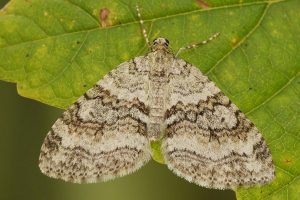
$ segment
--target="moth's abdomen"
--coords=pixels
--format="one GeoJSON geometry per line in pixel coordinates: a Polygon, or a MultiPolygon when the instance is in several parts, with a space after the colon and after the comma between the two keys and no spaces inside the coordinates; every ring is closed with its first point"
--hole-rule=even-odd
{"type": "Polygon", "coordinates": [[[150,112],[149,115],[148,134],[148,138],[151,140],[157,140],[161,138],[164,129],[164,125],[165,106],[168,96],[168,89],[167,82],[168,78],[166,73],[166,69],[162,68],[158,66],[153,66],[149,75],[149,91],[148,95],[150,112]]]}
{"type": "Polygon", "coordinates": [[[163,125],[165,109],[166,93],[166,82],[162,81],[155,81],[151,80],[149,84],[150,89],[149,96],[149,106],[150,110],[149,117],[148,134],[148,138],[151,140],[156,140],[160,138],[164,128],[163,125]]]}

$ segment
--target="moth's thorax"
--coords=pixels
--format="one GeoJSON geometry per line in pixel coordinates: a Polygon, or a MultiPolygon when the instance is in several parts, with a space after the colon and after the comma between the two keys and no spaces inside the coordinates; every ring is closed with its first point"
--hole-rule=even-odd
{"type": "Polygon", "coordinates": [[[169,101],[168,96],[169,91],[168,90],[168,75],[172,66],[172,62],[174,59],[174,55],[169,53],[164,50],[158,50],[148,54],[149,66],[150,71],[149,76],[149,84],[148,82],[149,89],[148,96],[150,112],[149,116],[148,133],[148,138],[151,140],[157,140],[163,137],[164,129],[165,129],[164,124],[164,114],[166,110],[166,103],[169,101]]]}
{"type": "MultiPolygon", "coordinates": [[[[174,58],[175,59],[173,54],[167,51],[163,50],[157,50],[149,53],[148,56],[150,72],[151,74],[154,73],[153,75],[155,75],[155,73],[168,73],[172,67],[172,63],[174,62],[174,58]]],[[[161,77],[163,77],[162,75],[161,77]]]]}

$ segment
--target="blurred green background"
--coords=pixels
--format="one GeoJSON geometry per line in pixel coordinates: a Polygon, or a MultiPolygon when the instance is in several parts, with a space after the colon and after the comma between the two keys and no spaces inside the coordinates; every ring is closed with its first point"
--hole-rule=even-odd
{"type": "MultiPolygon", "coordinates": [[[[60,116],[63,111],[20,96],[17,93],[15,84],[8,83],[0,81],[0,86],[0,159],[0,199],[3,200],[30,200],[91,200],[97,199],[114,200],[138,199],[149,200],[155,200],[170,199],[174,200],[189,199],[187,200],[198,199],[204,200],[207,199],[235,199],[235,195],[233,191],[227,190],[222,191],[205,189],[190,183],[176,176],[165,166],[152,161],[134,174],[103,183],[93,184],[73,184],[49,178],[40,173],[38,166],[38,159],[40,147],[46,134],[56,119],[60,116]]],[[[7,0],[0,0],[0,7],[4,6],[7,0]]]]}

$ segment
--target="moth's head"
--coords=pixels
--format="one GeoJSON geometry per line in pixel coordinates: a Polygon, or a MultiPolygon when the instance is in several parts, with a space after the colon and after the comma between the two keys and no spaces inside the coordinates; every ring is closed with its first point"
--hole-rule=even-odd
{"type": "Polygon", "coordinates": [[[169,43],[168,39],[164,38],[157,38],[155,39],[154,39],[151,47],[152,51],[162,50],[169,51],[169,43]]]}

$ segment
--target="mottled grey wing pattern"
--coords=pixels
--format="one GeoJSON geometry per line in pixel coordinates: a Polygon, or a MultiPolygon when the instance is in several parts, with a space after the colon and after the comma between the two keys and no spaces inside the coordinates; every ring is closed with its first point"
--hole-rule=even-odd
{"type": "Polygon", "coordinates": [[[149,111],[146,92],[148,77],[147,72],[137,68],[134,61],[130,61],[122,64],[116,69],[112,71],[101,80],[81,97],[67,110],[63,113],[62,117],[57,120],[46,137],[41,149],[39,161],[39,166],[42,172],[51,177],[58,178],[75,183],[105,181],[116,177],[125,175],[138,169],[151,158],[149,142],[147,138],[147,127],[149,111]]]}
{"type": "Polygon", "coordinates": [[[205,187],[218,189],[233,188],[240,185],[245,185],[264,184],[270,182],[274,177],[274,168],[269,150],[262,136],[252,122],[248,120],[244,114],[223,94],[218,87],[205,76],[196,68],[188,64],[176,75],[170,76],[169,86],[170,98],[168,105],[166,105],[165,126],[166,127],[165,136],[162,143],[162,149],[167,165],[173,172],[189,181],[205,187]]]}

